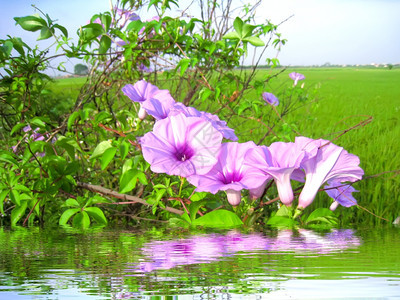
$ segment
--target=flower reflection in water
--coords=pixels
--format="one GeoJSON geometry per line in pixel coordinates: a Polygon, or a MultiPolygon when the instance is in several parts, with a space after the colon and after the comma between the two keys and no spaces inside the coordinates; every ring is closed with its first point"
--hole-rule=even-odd
{"type": "Polygon", "coordinates": [[[351,229],[343,230],[334,230],[325,234],[321,234],[310,230],[302,229],[297,231],[289,230],[280,230],[275,237],[268,237],[258,233],[244,234],[238,232],[232,231],[224,235],[220,234],[211,234],[192,236],[184,239],[163,241],[155,241],[145,244],[142,250],[143,260],[131,270],[138,274],[151,272],[155,270],[170,269],[179,266],[194,264],[209,263],[214,261],[221,260],[226,257],[241,253],[247,255],[251,254],[255,252],[264,254],[281,252],[285,253],[290,252],[298,253],[307,252],[322,254],[331,253],[360,246],[360,241],[351,229]]]}

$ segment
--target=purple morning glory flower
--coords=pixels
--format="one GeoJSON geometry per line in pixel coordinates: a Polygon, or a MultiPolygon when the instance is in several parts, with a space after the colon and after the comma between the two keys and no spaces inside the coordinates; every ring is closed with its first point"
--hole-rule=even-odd
{"type": "Polygon", "coordinates": [[[188,177],[188,181],[196,187],[196,191],[206,191],[214,194],[221,190],[226,191],[228,200],[231,205],[236,206],[241,202],[241,189],[254,189],[259,187],[265,182],[265,177],[259,169],[245,164],[245,154],[251,149],[257,147],[255,143],[250,141],[250,142],[243,143],[231,142],[222,144],[221,150],[218,161],[208,173],[203,175],[196,175],[188,177]]]}
{"type": "Polygon", "coordinates": [[[289,74],[289,76],[293,81],[294,79],[294,83],[293,86],[296,86],[297,85],[298,81],[306,79],[305,78],[305,76],[303,74],[295,72],[293,72],[289,74]]]}
{"type": "Polygon", "coordinates": [[[246,158],[246,164],[251,166],[260,168],[265,176],[269,176],[273,178],[277,186],[279,197],[282,203],[288,206],[290,206],[294,198],[290,180],[294,171],[299,168],[305,154],[297,145],[293,143],[275,142],[268,147],[264,146],[258,146],[247,153],[246,158]]]}
{"type": "Polygon", "coordinates": [[[190,117],[194,116],[203,118],[208,121],[212,123],[213,127],[222,133],[224,138],[234,141],[238,141],[238,137],[234,134],[234,130],[228,127],[226,122],[220,120],[218,116],[207,112],[200,111],[195,108],[186,106],[182,103],[178,102],[170,109],[170,115],[175,115],[182,112],[185,116],[190,117]]]}
{"type": "Polygon", "coordinates": [[[222,134],[215,129],[210,122],[198,117],[187,117],[181,114],[175,116],[171,116],[156,122],[152,132],[147,133],[140,139],[143,155],[145,159],[151,166],[152,171],[158,173],[163,173],[185,177],[197,174],[206,174],[217,162],[217,158],[220,150],[222,138],[222,134]]]}
{"type": "Polygon", "coordinates": [[[334,201],[330,207],[332,211],[336,209],[339,204],[345,207],[350,207],[354,205],[357,205],[357,201],[352,195],[353,192],[358,192],[357,190],[353,188],[350,184],[343,184],[339,181],[333,180],[335,181],[329,181],[327,185],[325,187],[325,191],[334,201]]]}
{"type": "Polygon", "coordinates": [[[132,11],[118,8],[116,8],[116,10],[121,19],[117,20],[121,22],[120,28],[124,27],[127,22],[129,21],[133,21],[140,20],[140,18],[137,14],[132,11]]]}
{"type": "Polygon", "coordinates": [[[149,83],[144,80],[141,80],[134,84],[136,85],[129,84],[125,85],[122,89],[123,93],[131,99],[132,101],[140,103],[141,107],[139,111],[139,118],[144,120],[146,114],[150,114],[157,120],[163,119],[167,117],[170,109],[175,103],[175,101],[170,94],[168,90],[161,90],[157,87],[149,83]]]}
{"type": "Polygon", "coordinates": [[[264,101],[270,105],[277,106],[279,105],[279,101],[277,97],[273,94],[268,92],[264,92],[263,94],[262,92],[262,96],[264,100],[264,101]]]}
{"type": "Polygon", "coordinates": [[[301,164],[301,168],[305,171],[306,179],[305,184],[299,198],[298,208],[303,209],[312,203],[321,185],[329,180],[338,179],[339,177],[341,181],[347,181],[354,182],[362,179],[364,172],[359,166],[359,159],[356,155],[350,154],[341,147],[335,145],[329,141],[320,139],[318,140],[314,140],[304,137],[296,137],[295,143],[301,147],[308,153],[306,157],[301,164]]]}

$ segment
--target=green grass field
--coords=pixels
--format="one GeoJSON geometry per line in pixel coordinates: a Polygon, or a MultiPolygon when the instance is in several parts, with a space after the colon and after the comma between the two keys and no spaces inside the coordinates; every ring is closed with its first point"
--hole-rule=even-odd
{"type": "MultiPolygon", "coordinates": [[[[372,122],[365,126],[354,129],[339,137],[334,143],[343,147],[351,153],[358,155],[361,161],[361,166],[365,171],[366,177],[388,171],[400,170],[400,69],[395,70],[364,68],[329,68],[323,69],[317,68],[287,70],[277,81],[270,85],[277,87],[284,81],[290,81],[288,75],[292,70],[306,75],[305,88],[318,87],[318,103],[301,108],[285,121],[296,122],[300,133],[306,136],[314,138],[335,139],[341,132],[358,124],[370,116],[373,118],[372,122]]],[[[400,174],[390,173],[373,178],[366,179],[353,185],[357,189],[361,191],[354,196],[359,200],[359,204],[374,213],[393,221],[400,213],[400,174]]],[[[379,219],[358,208],[339,208],[344,223],[381,223],[379,219]]],[[[327,197],[321,192],[316,206],[323,205],[327,207],[327,197]]]]}
{"type": "MultiPolygon", "coordinates": [[[[388,173],[372,178],[367,177],[400,168],[400,69],[356,68],[296,68],[286,70],[270,83],[270,91],[276,92],[280,89],[291,85],[292,81],[287,75],[294,70],[305,75],[306,79],[298,84],[305,83],[304,89],[311,91],[317,87],[317,102],[307,104],[286,117],[285,121],[289,123],[296,123],[301,134],[315,139],[320,138],[328,139],[359,157],[367,179],[357,183],[353,186],[360,191],[354,195],[361,206],[376,214],[392,221],[400,214],[400,174],[388,173]],[[373,118],[371,123],[349,131],[336,139],[339,134],[369,118],[373,118]]],[[[386,222],[360,208],[355,207],[349,208],[338,207],[337,212],[343,224],[385,224],[386,222]]],[[[86,78],[79,78],[58,79],[51,89],[56,93],[60,91],[69,91],[69,95],[76,94],[86,78]]],[[[330,202],[325,193],[319,193],[313,207],[329,207],[330,202]]],[[[258,76],[263,79],[269,74],[275,74],[277,70],[270,69],[259,71],[258,76]]],[[[240,128],[235,130],[244,130],[240,128]]]]}

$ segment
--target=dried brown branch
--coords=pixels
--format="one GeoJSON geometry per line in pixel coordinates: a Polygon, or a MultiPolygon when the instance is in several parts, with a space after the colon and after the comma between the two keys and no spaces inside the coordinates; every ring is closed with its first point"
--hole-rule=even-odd
{"type": "MultiPolygon", "coordinates": [[[[146,206],[151,206],[151,204],[147,203],[144,199],[134,196],[123,194],[121,194],[115,191],[96,185],[89,184],[85,183],[80,183],[81,182],[77,183],[78,187],[89,190],[93,192],[99,193],[103,195],[107,195],[118,199],[125,200],[124,202],[117,202],[112,204],[128,204],[139,203],[146,206]]],[[[182,215],[184,212],[180,210],[170,207],[166,206],[165,208],[161,207],[158,208],[160,208],[167,211],[175,214],[182,215]]],[[[102,203],[105,204],[107,203],[102,203]]]]}

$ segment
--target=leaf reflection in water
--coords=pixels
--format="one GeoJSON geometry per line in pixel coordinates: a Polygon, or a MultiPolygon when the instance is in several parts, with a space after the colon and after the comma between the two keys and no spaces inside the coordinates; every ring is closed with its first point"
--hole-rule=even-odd
{"type": "Polygon", "coordinates": [[[296,231],[290,230],[280,230],[275,237],[268,237],[259,233],[245,234],[234,231],[229,232],[225,235],[221,234],[209,234],[192,236],[184,239],[161,241],[153,241],[148,243],[143,246],[142,251],[143,256],[142,261],[130,270],[136,273],[147,273],[156,270],[169,269],[179,266],[203,263],[208,263],[222,259],[229,256],[242,253],[247,255],[253,252],[261,253],[296,252],[308,252],[320,254],[332,253],[359,246],[361,242],[352,229],[338,230],[334,230],[325,234],[317,233],[312,230],[301,229],[296,231]]]}

